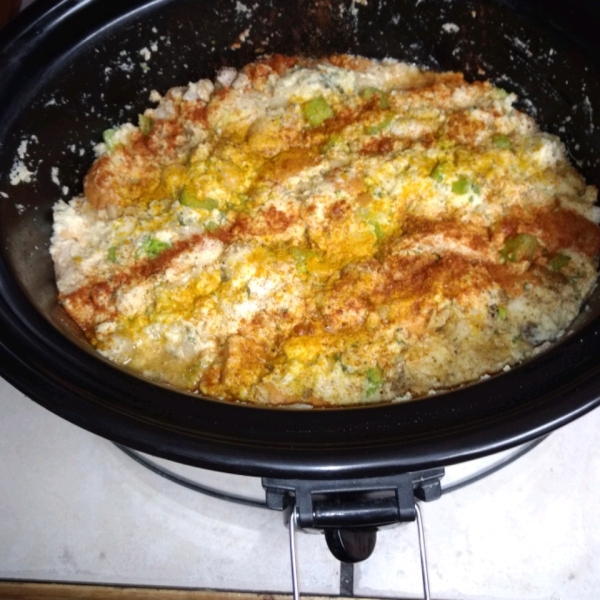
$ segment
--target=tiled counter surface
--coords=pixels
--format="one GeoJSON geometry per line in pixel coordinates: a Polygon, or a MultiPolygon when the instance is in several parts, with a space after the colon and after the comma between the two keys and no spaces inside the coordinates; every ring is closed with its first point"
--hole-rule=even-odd
{"type": "MultiPolygon", "coordinates": [[[[76,427],[38,406],[0,379],[0,578],[289,592],[291,588],[287,533],[279,513],[237,505],[206,497],[165,480],[141,467],[109,442],[76,427]]],[[[489,478],[423,506],[429,556],[432,596],[436,599],[598,600],[600,591],[600,471],[599,435],[600,411],[596,411],[557,432],[525,456],[489,478]]],[[[421,590],[416,527],[412,523],[381,532],[373,557],[355,568],[355,595],[419,598],[421,590]]],[[[339,564],[328,552],[322,535],[298,534],[301,592],[319,594],[339,593],[339,564]]],[[[234,483],[237,493],[257,494],[260,481],[242,477],[234,483]]]]}

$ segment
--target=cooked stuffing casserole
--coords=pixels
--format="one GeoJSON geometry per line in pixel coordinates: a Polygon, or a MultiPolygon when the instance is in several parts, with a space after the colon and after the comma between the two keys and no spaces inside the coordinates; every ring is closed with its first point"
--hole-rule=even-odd
{"type": "Polygon", "coordinates": [[[80,197],[55,203],[52,248],[61,303],[101,355],[155,381],[217,399],[272,405],[340,406],[412,399],[478,380],[521,362],[563,335],[596,282],[600,232],[596,192],[569,163],[563,144],[514,107],[516,96],[485,82],[467,83],[461,74],[432,72],[392,60],[337,56],[319,60],[274,56],[253,63],[238,71],[226,67],[212,81],[204,80],[151,96],[158,105],[141,115],[138,122],[106,131],[80,197]]]}

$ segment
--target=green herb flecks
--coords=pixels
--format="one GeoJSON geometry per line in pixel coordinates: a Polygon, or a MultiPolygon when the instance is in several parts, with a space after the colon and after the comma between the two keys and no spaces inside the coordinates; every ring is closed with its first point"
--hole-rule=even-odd
{"type": "Polygon", "coordinates": [[[117,250],[115,246],[113,246],[108,249],[107,255],[109,262],[114,263],[116,263],[116,250],[117,250]]]}

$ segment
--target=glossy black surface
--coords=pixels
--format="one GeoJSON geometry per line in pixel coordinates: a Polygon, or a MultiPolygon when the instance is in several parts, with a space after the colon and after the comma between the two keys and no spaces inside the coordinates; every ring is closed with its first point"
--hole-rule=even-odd
{"type": "Polygon", "coordinates": [[[560,134],[589,181],[600,184],[600,134],[597,126],[600,113],[600,52],[598,4],[587,0],[551,7],[540,1],[370,0],[364,5],[350,0],[300,0],[242,3],[235,0],[123,0],[117,3],[100,0],[39,0],[0,33],[0,191],[9,197],[0,197],[0,374],[36,401],[74,423],[133,448],[194,465],[253,475],[315,478],[373,476],[443,465],[493,452],[541,435],[597,406],[600,396],[600,294],[596,291],[574,329],[552,349],[517,369],[463,389],[412,403],[338,410],[272,410],[201,399],[153,385],[112,366],[93,353],[57,303],[49,250],[52,203],[80,191],[82,177],[94,158],[91,140],[100,140],[103,129],[137,117],[148,104],[148,93],[213,75],[221,65],[240,66],[262,53],[325,54],[343,51],[375,57],[389,56],[440,69],[464,70],[469,78],[487,78],[520,96],[522,108],[533,114],[546,130],[560,134]],[[10,185],[9,175],[23,140],[28,140],[25,162],[37,173],[33,184],[10,185]],[[58,168],[60,186],[53,181],[52,168],[58,168]],[[237,47],[238,37],[247,30],[247,40],[237,47]],[[145,47],[152,53],[148,60],[139,52],[145,47]]]}

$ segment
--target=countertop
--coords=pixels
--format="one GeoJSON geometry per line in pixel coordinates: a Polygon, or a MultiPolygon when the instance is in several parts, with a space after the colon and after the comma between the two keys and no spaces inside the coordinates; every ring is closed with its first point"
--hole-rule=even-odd
{"type": "MultiPolygon", "coordinates": [[[[273,592],[291,592],[288,533],[280,513],[238,505],[204,496],[165,480],[136,463],[113,444],[63,420],[28,399],[2,379],[0,384],[0,579],[60,581],[273,592]]],[[[425,525],[432,597],[436,599],[521,600],[596,600],[600,586],[600,459],[599,448],[600,411],[595,411],[558,431],[515,462],[483,480],[422,506],[425,525]]],[[[412,523],[381,531],[372,557],[354,567],[354,593],[358,596],[422,598],[416,525],[412,523]]],[[[300,592],[335,595],[339,593],[340,563],[329,553],[322,534],[297,533],[300,592]]],[[[250,496],[260,497],[261,485],[258,479],[211,473],[182,466],[182,474],[250,496]]],[[[447,479],[460,479],[464,473],[482,468],[474,464],[448,468],[447,479]]]]}

